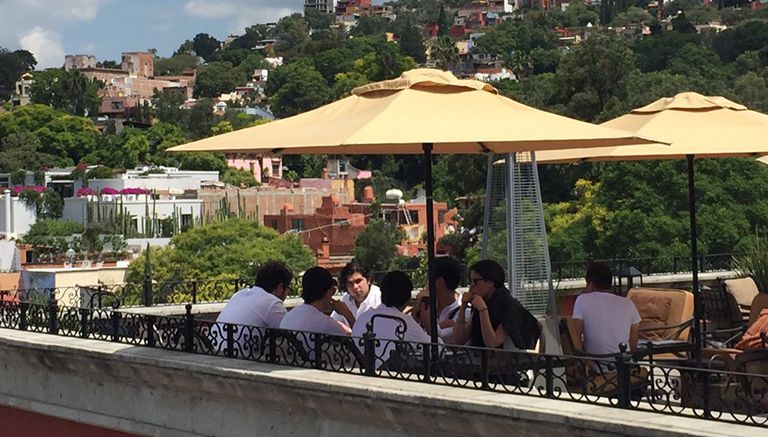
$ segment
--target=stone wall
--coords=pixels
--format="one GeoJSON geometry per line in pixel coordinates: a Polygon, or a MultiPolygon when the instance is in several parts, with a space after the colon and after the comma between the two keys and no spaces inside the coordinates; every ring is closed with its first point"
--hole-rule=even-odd
{"type": "Polygon", "coordinates": [[[756,435],[757,428],[554,400],[320,371],[276,366],[217,357],[210,357],[104,342],[0,329],[0,348],[3,376],[0,380],[0,405],[134,434],[160,436],[242,436],[247,435],[335,437],[364,435],[368,437],[422,436],[426,435],[461,436],[642,435],[646,436],[719,435],[756,435]]]}

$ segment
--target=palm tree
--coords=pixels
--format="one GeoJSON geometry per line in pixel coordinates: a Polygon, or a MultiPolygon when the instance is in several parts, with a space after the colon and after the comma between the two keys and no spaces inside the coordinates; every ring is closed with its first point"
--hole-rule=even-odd
{"type": "Polygon", "coordinates": [[[505,63],[514,73],[518,80],[522,80],[533,68],[533,61],[530,55],[519,50],[515,50],[512,54],[505,62],[505,63]]]}
{"type": "Polygon", "coordinates": [[[430,57],[436,64],[440,68],[444,70],[449,70],[452,65],[453,64],[459,61],[459,52],[453,40],[448,36],[439,36],[433,43],[431,49],[430,57]]]}

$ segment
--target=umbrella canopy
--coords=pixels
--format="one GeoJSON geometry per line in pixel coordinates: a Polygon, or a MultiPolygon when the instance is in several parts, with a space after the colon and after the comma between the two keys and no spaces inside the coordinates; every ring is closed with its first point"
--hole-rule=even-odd
{"type": "Polygon", "coordinates": [[[536,154],[536,162],[541,163],[565,163],[595,161],[685,158],[688,154],[700,157],[732,157],[765,155],[768,150],[768,115],[748,109],[744,106],[721,97],[707,96],[692,92],[684,92],[669,98],[662,98],[648,105],[631,111],[627,114],[606,122],[600,126],[625,130],[644,137],[656,138],[670,146],[655,144],[618,147],[581,148],[555,151],[543,151],[536,154]]]}
{"type": "Polygon", "coordinates": [[[353,95],[316,109],[288,118],[170,148],[169,151],[274,152],[290,154],[422,154],[424,143],[433,143],[433,153],[461,154],[493,152],[500,153],[581,147],[612,146],[653,142],[620,130],[602,127],[535,109],[499,95],[494,87],[479,81],[458,79],[450,73],[431,69],[416,69],[404,73],[400,78],[366,85],[353,90],[353,95]]]}
{"type": "MultiPolygon", "coordinates": [[[[434,258],[434,238],[432,178],[432,154],[508,153],[537,150],[653,143],[653,140],[534,109],[499,95],[494,87],[479,81],[458,79],[450,73],[432,69],[417,69],[403,73],[400,78],[369,84],[355,89],[351,96],[296,116],[170,148],[173,152],[192,152],[196,151],[219,152],[305,154],[424,154],[427,221],[427,247],[430,289],[435,289],[432,265],[434,258]]],[[[431,327],[432,342],[437,342],[436,294],[430,292],[431,327]]]]}
{"type": "Polygon", "coordinates": [[[694,335],[696,360],[700,360],[701,341],[701,305],[698,287],[697,238],[696,209],[693,157],[742,157],[768,154],[768,115],[749,110],[744,106],[719,96],[705,96],[691,92],[684,92],[669,98],[663,98],[603,124],[601,126],[624,129],[641,136],[648,135],[666,142],[670,146],[640,145],[624,147],[589,148],[540,152],[536,154],[536,162],[541,163],[567,163],[592,161],[664,159],[686,158],[688,162],[689,204],[691,241],[692,286],[694,293],[694,335]]]}

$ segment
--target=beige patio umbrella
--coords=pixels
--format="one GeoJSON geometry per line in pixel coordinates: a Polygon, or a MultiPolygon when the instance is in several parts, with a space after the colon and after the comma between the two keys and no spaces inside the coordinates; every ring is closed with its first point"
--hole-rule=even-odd
{"type": "Polygon", "coordinates": [[[694,180],[694,157],[744,157],[768,154],[768,115],[749,110],[744,106],[721,97],[705,96],[691,92],[684,92],[669,98],[662,98],[648,105],[631,111],[627,114],[606,122],[602,126],[626,130],[640,136],[647,136],[659,139],[670,144],[669,146],[655,145],[641,145],[622,147],[587,148],[539,152],[536,156],[537,163],[568,163],[593,161],[665,159],[686,158],[688,163],[689,202],[691,242],[692,283],[695,297],[694,310],[694,333],[697,355],[701,347],[700,325],[701,313],[698,285],[696,206],[694,180]]]}
{"type": "MultiPolygon", "coordinates": [[[[653,142],[648,139],[616,129],[603,127],[534,109],[499,95],[494,87],[479,81],[458,79],[450,73],[432,69],[417,69],[403,73],[400,78],[366,85],[354,90],[351,96],[296,116],[174,147],[167,150],[177,152],[209,151],[218,152],[247,152],[297,154],[425,154],[425,189],[427,197],[427,247],[430,270],[434,256],[434,240],[432,195],[432,153],[503,153],[581,147],[613,146],[653,142]]],[[[432,340],[436,341],[435,299],[433,294],[429,297],[432,308],[432,340]]]]}

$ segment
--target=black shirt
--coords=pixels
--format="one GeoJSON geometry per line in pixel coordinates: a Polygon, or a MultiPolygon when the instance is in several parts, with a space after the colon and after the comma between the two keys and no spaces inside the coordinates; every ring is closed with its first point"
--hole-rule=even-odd
{"type": "MultiPolygon", "coordinates": [[[[494,330],[501,324],[507,335],[518,349],[531,349],[535,347],[540,334],[539,326],[535,317],[516,300],[506,288],[497,288],[486,302],[491,323],[494,330]]],[[[472,314],[470,340],[470,346],[485,347],[482,335],[479,313],[473,309],[472,314]]]]}

